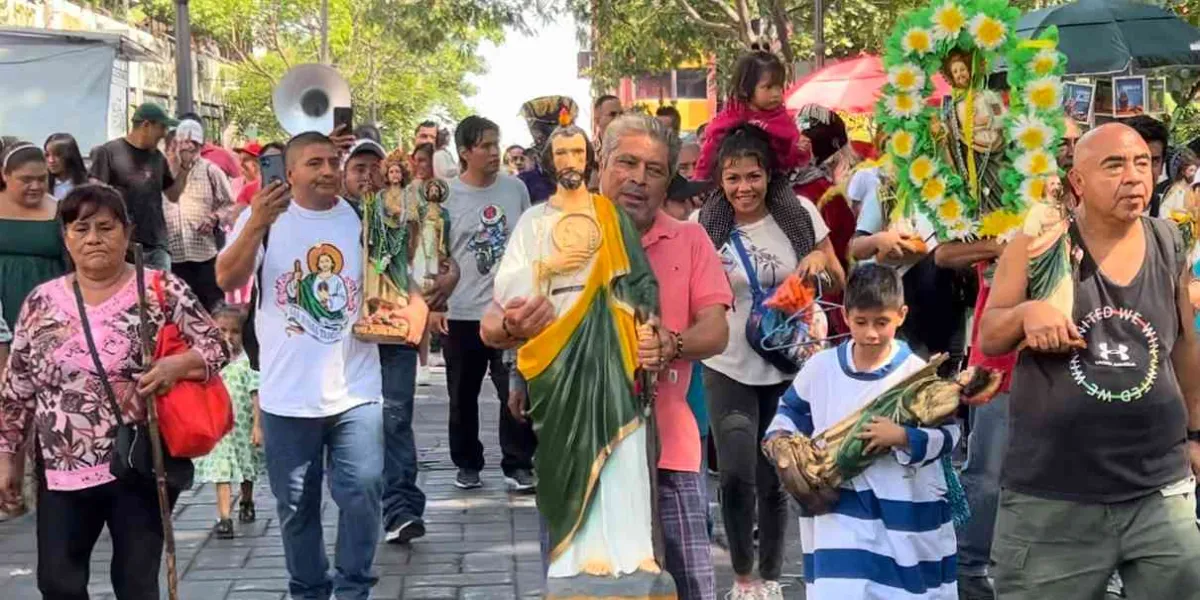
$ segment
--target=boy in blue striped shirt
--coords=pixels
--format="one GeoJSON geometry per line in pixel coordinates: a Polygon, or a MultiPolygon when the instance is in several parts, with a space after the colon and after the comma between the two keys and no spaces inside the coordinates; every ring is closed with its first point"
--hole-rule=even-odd
{"type": "MultiPolygon", "coordinates": [[[[812,600],[943,598],[956,598],[956,541],[950,506],[946,497],[947,483],[938,460],[958,443],[959,428],[953,423],[936,428],[903,427],[884,417],[875,417],[859,437],[868,442],[867,451],[886,450],[863,473],[842,483],[831,512],[813,517],[803,511],[800,520],[807,599],[812,600]]],[[[891,268],[875,264],[862,264],[852,273],[843,299],[852,339],[812,356],[784,395],[766,437],[797,433],[812,437],[832,426],[926,364],[895,336],[907,313],[900,276],[891,268]]]]}

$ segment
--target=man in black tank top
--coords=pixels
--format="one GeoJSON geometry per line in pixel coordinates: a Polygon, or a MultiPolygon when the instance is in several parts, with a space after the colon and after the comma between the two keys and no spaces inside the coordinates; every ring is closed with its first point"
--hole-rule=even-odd
{"type": "Polygon", "coordinates": [[[1069,231],[1071,268],[1064,285],[1073,286],[1071,315],[1046,301],[1028,299],[1030,237],[1018,234],[1002,255],[980,328],[981,350],[995,356],[1022,346],[1011,387],[1010,426],[992,554],[997,596],[1002,599],[1051,598],[1056,600],[1104,598],[1106,580],[1115,569],[1123,578],[1130,598],[1200,598],[1200,531],[1196,527],[1193,471],[1200,460],[1200,352],[1186,289],[1191,278],[1182,241],[1172,225],[1145,216],[1153,186],[1150,151],[1134,129],[1113,123],[1091,131],[1079,140],[1069,181],[1081,204],[1069,231]]]}

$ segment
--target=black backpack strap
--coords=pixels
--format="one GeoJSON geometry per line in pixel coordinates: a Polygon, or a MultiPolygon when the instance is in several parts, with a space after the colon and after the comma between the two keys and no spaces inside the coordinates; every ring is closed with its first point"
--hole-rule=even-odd
{"type": "Polygon", "coordinates": [[[264,233],[261,247],[263,256],[256,270],[256,276],[252,290],[252,295],[256,295],[251,303],[255,307],[261,308],[261,303],[262,295],[261,291],[263,278],[263,270],[265,263],[270,231],[270,226],[264,233]]]}
{"type": "Polygon", "coordinates": [[[252,282],[251,293],[249,300],[249,308],[246,321],[247,326],[243,328],[243,346],[252,369],[260,370],[259,351],[260,347],[257,337],[255,324],[257,312],[261,307],[263,294],[262,290],[263,284],[263,265],[265,264],[270,228],[268,228],[264,234],[262,242],[263,257],[256,270],[255,278],[252,282]]]}

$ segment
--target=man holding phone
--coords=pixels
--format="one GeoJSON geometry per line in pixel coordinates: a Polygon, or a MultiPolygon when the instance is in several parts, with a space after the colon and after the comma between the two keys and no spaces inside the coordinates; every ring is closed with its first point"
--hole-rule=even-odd
{"type": "Polygon", "coordinates": [[[365,264],[361,247],[361,221],[349,203],[341,197],[342,137],[309,132],[292,137],[285,151],[288,186],[273,182],[255,196],[250,210],[240,215],[228,247],[218,256],[217,275],[224,290],[239,289],[258,271],[264,289],[283,291],[265,295],[257,308],[254,324],[261,343],[260,403],[268,476],[276,498],[291,597],[366,600],[378,578],[372,567],[380,530],[383,460],[379,447],[383,439],[382,382],[378,345],[357,339],[351,331],[362,297],[365,264]],[[322,537],[321,512],[322,485],[327,473],[330,493],[340,512],[333,574],[322,537]]]}

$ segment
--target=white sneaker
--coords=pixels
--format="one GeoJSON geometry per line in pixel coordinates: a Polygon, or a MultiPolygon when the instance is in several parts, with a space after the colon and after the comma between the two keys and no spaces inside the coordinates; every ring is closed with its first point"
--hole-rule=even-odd
{"type": "Polygon", "coordinates": [[[760,582],[744,583],[735,582],[725,597],[725,600],[758,600],[762,597],[761,594],[763,590],[760,582]]]}
{"type": "Polygon", "coordinates": [[[426,365],[427,366],[418,366],[416,381],[418,386],[425,387],[431,385],[432,379],[430,367],[426,365]]]}
{"type": "Polygon", "coordinates": [[[1118,572],[1114,572],[1110,577],[1107,587],[1106,592],[1110,595],[1121,597],[1124,597],[1124,589],[1123,582],[1118,572]]]}
{"type": "Polygon", "coordinates": [[[777,581],[764,581],[761,585],[759,598],[763,600],[783,600],[784,598],[782,590],[784,586],[777,581]]]}

